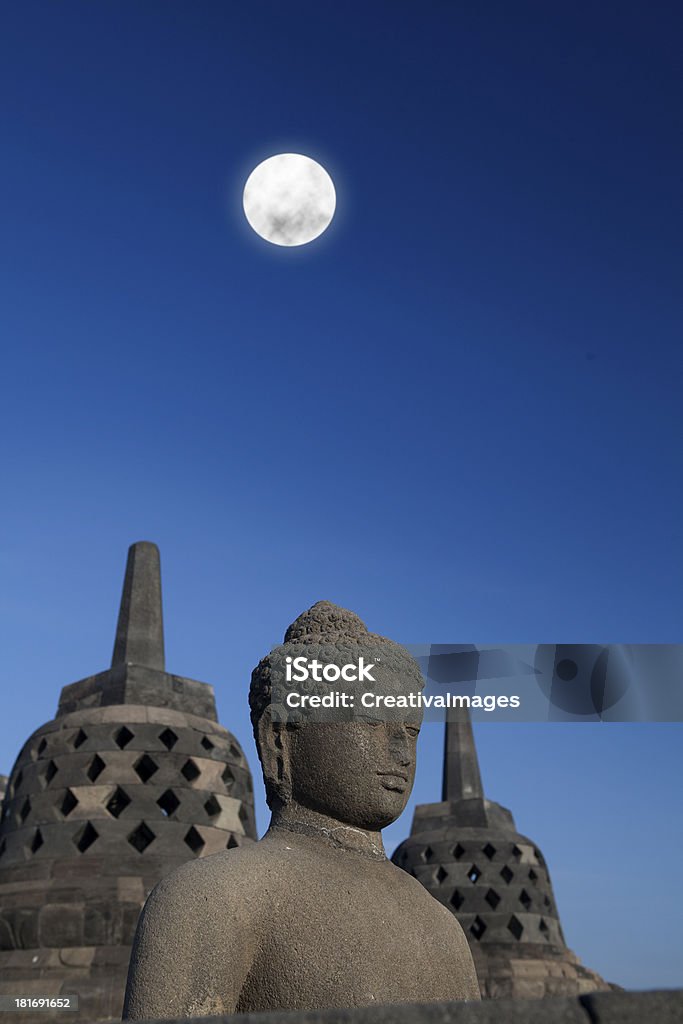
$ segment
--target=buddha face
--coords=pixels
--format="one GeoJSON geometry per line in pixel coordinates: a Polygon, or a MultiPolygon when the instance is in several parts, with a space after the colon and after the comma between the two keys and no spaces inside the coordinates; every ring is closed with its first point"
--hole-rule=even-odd
{"type": "Polygon", "coordinates": [[[301,805],[324,814],[347,825],[371,831],[378,831],[394,821],[405,808],[414,782],[417,738],[420,722],[404,723],[389,721],[356,719],[351,721],[325,722],[305,722],[287,727],[282,738],[291,784],[291,797],[301,805]]]}

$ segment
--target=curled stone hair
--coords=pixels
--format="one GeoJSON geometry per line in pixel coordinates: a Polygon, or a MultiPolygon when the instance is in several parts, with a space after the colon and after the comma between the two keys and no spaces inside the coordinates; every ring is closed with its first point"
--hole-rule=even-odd
{"type": "MultiPolygon", "coordinates": [[[[358,660],[362,656],[371,661],[381,660],[381,668],[376,669],[383,680],[402,680],[409,690],[423,689],[424,680],[415,661],[403,647],[388,638],[369,632],[362,620],[353,612],[326,601],[320,601],[299,616],[285,631],[284,642],[262,659],[252,673],[249,697],[251,719],[258,752],[260,757],[259,722],[268,707],[282,711],[275,676],[281,677],[285,658],[305,657],[309,660],[317,659],[323,663],[341,666],[358,660]]],[[[300,687],[309,691],[316,689],[316,683],[310,683],[300,687]]],[[[342,683],[346,690],[357,688],[357,683],[342,683]]],[[[294,722],[298,717],[290,712],[286,716],[287,721],[294,722]]],[[[365,689],[375,689],[377,684],[363,683],[365,689]]],[[[269,780],[265,778],[266,790],[270,790],[269,780]]]]}

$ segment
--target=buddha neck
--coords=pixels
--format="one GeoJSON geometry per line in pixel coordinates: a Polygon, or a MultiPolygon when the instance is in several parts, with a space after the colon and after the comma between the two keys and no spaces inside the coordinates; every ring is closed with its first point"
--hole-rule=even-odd
{"type": "Polygon", "coordinates": [[[292,801],[273,810],[268,834],[276,834],[284,832],[300,835],[320,842],[329,847],[355,853],[374,860],[387,860],[380,831],[369,831],[345,823],[292,801]]]}

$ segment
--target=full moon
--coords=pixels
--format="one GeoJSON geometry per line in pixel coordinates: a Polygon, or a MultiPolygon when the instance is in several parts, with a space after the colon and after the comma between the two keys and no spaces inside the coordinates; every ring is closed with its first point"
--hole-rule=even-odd
{"type": "Polygon", "coordinates": [[[246,218],[253,230],[268,242],[282,246],[297,246],[309,243],[324,232],[333,218],[336,204],[336,194],[332,179],[324,168],[314,160],[302,154],[286,153],[273,156],[260,163],[249,175],[243,191],[243,206],[246,218]]]}

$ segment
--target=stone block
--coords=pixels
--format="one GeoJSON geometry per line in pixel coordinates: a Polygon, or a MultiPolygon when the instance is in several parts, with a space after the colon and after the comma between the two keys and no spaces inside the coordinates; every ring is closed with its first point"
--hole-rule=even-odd
{"type": "Polygon", "coordinates": [[[588,1014],[591,1024],[654,1024],[681,1024],[683,1020],[683,990],[658,990],[649,992],[596,992],[579,997],[579,1002],[588,1014]]]}
{"type": "Polygon", "coordinates": [[[61,963],[68,967],[81,968],[88,968],[93,961],[95,951],[93,947],[69,947],[60,949],[59,954],[61,963]]]}
{"type": "Polygon", "coordinates": [[[117,878],[117,900],[122,903],[139,903],[141,906],[146,896],[145,887],[141,876],[125,876],[117,878]]]}
{"type": "Polygon", "coordinates": [[[38,922],[39,942],[35,944],[44,947],[59,947],[67,945],[79,945],[83,940],[83,904],[48,904],[41,909],[38,922]]]}

